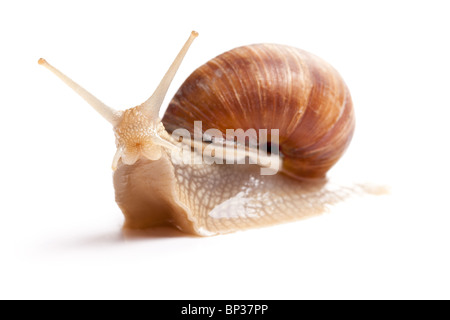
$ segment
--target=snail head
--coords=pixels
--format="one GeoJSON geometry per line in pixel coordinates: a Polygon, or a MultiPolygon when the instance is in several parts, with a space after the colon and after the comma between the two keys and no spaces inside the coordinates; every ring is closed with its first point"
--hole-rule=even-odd
{"type": "Polygon", "coordinates": [[[169,141],[164,138],[166,132],[159,116],[160,109],[168,89],[182,61],[194,39],[198,36],[198,32],[192,31],[189,38],[184,45],[178,54],[151,97],[139,106],[123,111],[118,111],[111,108],[106,105],[60,71],[51,65],[44,59],[39,59],[38,63],[44,66],[51,71],[76,92],[85,100],[104,118],[113,125],[116,138],[117,151],[114,157],[112,167],[115,171],[120,161],[128,165],[133,164],[142,157],[152,160],[158,160],[161,156],[163,147],[168,148],[174,147],[169,141]]]}

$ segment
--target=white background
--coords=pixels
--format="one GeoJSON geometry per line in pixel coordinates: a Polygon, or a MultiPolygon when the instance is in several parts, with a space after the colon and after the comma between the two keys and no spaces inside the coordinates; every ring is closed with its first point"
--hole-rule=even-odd
{"type": "Polygon", "coordinates": [[[0,195],[0,298],[92,298],[215,299],[306,298],[450,298],[450,269],[449,150],[450,82],[449,7],[445,1],[379,1],[375,2],[349,1],[202,1],[2,1],[0,5],[1,50],[0,55],[1,156],[0,195]],[[151,93],[192,29],[200,33],[187,56],[168,94],[168,99],[194,69],[216,55],[237,46],[260,42],[275,42],[299,47],[321,56],[339,70],[352,92],[357,118],[357,130],[349,151],[330,173],[331,179],[348,178],[356,182],[377,183],[391,187],[390,196],[357,198],[336,206],[328,214],[297,223],[209,238],[196,238],[165,230],[154,233],[130,234],[121,231],[122,215],[114,201],[110,164],[115,151],[112,130],[91,108],[53,75],[35,62],[42,56],[114,108],[122,109],[141,104],[151,93]]]}

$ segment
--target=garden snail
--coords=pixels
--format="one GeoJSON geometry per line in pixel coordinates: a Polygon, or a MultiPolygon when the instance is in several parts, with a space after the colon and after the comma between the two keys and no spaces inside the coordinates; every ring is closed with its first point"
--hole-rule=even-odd
{"type": "Polygon", "coordinates": [[[89,103],[114,127],[117,149],[113,162],[116,201],[125,215],[125,228],[146,228],[159,225],[170,224],[185,232],[200,235],[211,235],[294,220],[324,211],[327,205],[337,202],[354,190],[344,188],[332,189],[325,179],[326,172],[333,166],[345,151],[353,135],[355,121],[350,93],[340,75],[328,64],[319,58],[302,50],[282,45],[263,44],[240,47],[227,52],[211,60],[193,72],[184,83],[171,101],[162,120],[158,114],[166,92],[180,64],[197,33],[193,31],[152,96],[140,106],[123,111],[115,111],[104,104],[41,58],[39,64],[46,66],[89,103]],[[253,144],[239,149],[234,139],[230,142],[226,135],[226,129],[265,131],[267,138],[247,137],[253,144]],[[194,142],[173,134],[179,129],[195,136],[199,133],[194,124],[200,120],[202,125],[201,140],[194,142]],[[223,146],[222,153],[216,151],[206,157],[203,153],[213,144],[223,146]],[[229,152],[234,156],[248,161],[244,164],[237,164],[236,159],[228,163],[229,152]],[[256,148],[269,145],[269,153],[257,153],[256,148]],[[269,161],[272,171],[263,176],[260,169],[267,168],[269,161]],[[212,132],[212,138],[208,139],[206,132],[212,132]],[[274,137],[278,143],[272,143],[274,137]]]}

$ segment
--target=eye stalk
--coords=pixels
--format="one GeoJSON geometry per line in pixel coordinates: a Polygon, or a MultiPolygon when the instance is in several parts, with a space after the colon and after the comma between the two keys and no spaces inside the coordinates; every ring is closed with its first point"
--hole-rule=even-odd
{"type": "Polygon", "coordinates": [[[113,125],[116,137],[117,151],[113,160],[113,170],[117,169],[120,158],[124,164],[133,165],[142,155],[150,160],[158,160],[161,156],[161,147],[174,148],[167,138],[167,134],[159,117],[159,112],[164,99],[170,85],[182,61],[194,39],[198,36],[198,32],[192,31],[190,36],[178,54],[153,94],[149,99],[139,106],[123,111],[117,111],[109,107],[60,71],[51,65],[43,58],[39,59],[38,63],[44,66],[51,71],[84,99],[104,118],[113,125]]]}
{"type": "Polygon", "coordinates": [[[197,31],[192,31],[188,39],[176,57],[156,89],[149,99],[144,102],[141,106],[142,106],[144,112],[151,117],[155,118],[159,118],[159,112],[164,99],[168,89],[178,69],[190,46],[194,40],[198,35],[197,31]]]}
{"type": "Polygon", "coordinates": [[[102,102],[85,89],[50,64],[44,59],[40,58],[37,62],[42,65],[52,72],[65,83],[83,98],[87,102],[104,118],[113,125],[113,126],[117,124],[121,116],[121,112],[109,107],[102,102]]]}

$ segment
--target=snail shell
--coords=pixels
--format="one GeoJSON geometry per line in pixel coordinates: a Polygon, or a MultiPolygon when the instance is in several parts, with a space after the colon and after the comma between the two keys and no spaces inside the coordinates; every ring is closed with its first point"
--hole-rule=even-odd
{"type": "Polygon", "coordinates": [[[283,156],[283,172],[300,179],[309,178],[324,178],[326,173],[341,157],[351,140],[353,134],[355,123],[351,97],[348,88],[336,70],[323,60],[305,51],[287,46],[271,44],[260,44],[236,48],[211,60],[193,72],[183,84],[172,100],[163,118],[163,123],[169,132],[181,127],[189,130],[194,133],[194,121],[202,121],[204,130],[217,128],[225,134],[227,129],[279,129],[280,152],[283,156]]]}
{"type": "Polygon", "coordinates": [[[330,205],[357,191],[365,191],[363,187],[335,187],[324,179],[327,172],[341,156],[351,140],[355,124],[351,98],[348,89],[336,70],[319,58],[302,50],[282,45],[264,44],[241,47],[227,52],[211,60],[193,72],[177,92],[161,121],[158,112],[168,88],[188,48],[197,34],[193,32],[153,95],[141,105],[124,111],[115,111],[104,104],[44,60],[40,58],[39,63],[47,67],[77,92],[114,126],[117,148],[113,163],[116,200],[125,215],[125,228],[146,228],[159,225],[170,224],[186,232],[199,235],[212,235],[295,220],[323,212],[330,205]],[[195,136],[194,121],[202,121],[203,130],[217,129],[224,138],[227,129],[279,129],[279,144],[281,171],[273,175],[260,175],[260,164],[205,164],[201,151],[205,145],[189,148],[189,158],[201,161],[185,162],[185,155],[175,152],[178,140],[169,134],[182,127],[195,136]]]}

